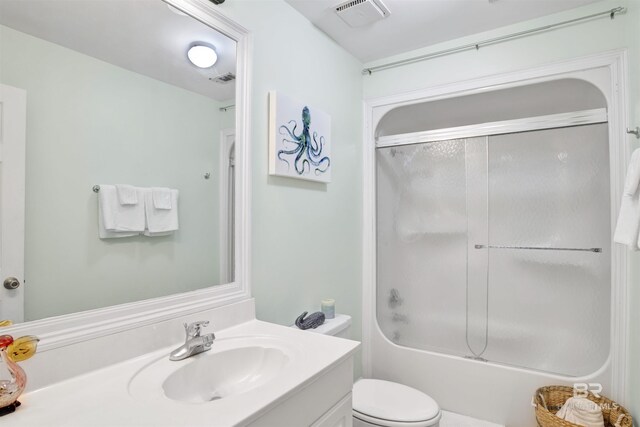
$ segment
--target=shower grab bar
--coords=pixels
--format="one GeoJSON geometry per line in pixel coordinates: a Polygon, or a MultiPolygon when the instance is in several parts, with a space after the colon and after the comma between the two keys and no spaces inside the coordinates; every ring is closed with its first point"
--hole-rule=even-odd
{"type": "Polygon", "coordinates": [[[566,251],[579,251],[588,252],[601,253],[603,248],[576,248],[554,247],[540,247],[518,246],[513,246],[491,245],[486,245],[476,244],[474,249],[512,249],[535,250],[543,250],[566,251]]]}

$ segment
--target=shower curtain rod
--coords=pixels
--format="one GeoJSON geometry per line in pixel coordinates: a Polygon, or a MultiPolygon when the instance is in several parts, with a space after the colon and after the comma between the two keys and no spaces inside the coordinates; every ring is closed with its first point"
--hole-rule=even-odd
{"type": "Polygon", "coordinates": [[[502,36],[460,46],[427,54],[379,65],[366,68],[362,70],[362,75],[370,75],[375,72],[423,61],[438,57],[473,49],[478,50],[480,47],[494,44],[545,31],[555,28],[607,15],[613,20],[616,14],[624,14],[628,10],[624,7],[617,7],[608,10],[560,22],[502,36]]]}

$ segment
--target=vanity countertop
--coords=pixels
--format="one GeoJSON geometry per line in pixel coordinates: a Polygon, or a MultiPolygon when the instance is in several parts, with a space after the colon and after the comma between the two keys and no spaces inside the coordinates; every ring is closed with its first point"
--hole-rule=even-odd
{"type": "Polygon", "coordinates": [[[22,404],[15,413],[7,415],[0,420],[3,427],[92,426],[114,427],[119,426],[227,426],[244,425],[278,405],[352,355],[359,346],[358,342],[312,333],[256,320],[215,332],[217,337],[211,350],[182,361],[166,363],[169,352],[180,344],[163,349],[25,394],[19,399],[22,404]],[[160,385],[155,395],[136,396],[131,391],[132,379],[142,370],[152,366],[165,366],[173,370],[213,353],[220,348],[231,348],[233,340],[243,341],[278,340],[284,344],[290,361],[285,369],[269,382],[253,389],[217,400],[201,403],[189,403],[172,400],[163,395],[160,385]]]}

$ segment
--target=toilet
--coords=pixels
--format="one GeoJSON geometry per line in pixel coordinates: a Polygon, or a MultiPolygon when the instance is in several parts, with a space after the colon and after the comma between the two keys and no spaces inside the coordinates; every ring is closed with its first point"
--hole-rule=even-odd
{"type": "MultiPolygon", "coordinates": [[[[425,393],[405,385],[393,382],[375,379],[360,379],[353,385],[353,427],[438,427],[442,414],[437,402],[425,393]]],[[[351,316],[340,314],[333,319],[327,319],[324,324],[315,329],[310,329],[307,331],[345,338],[349,338],[349,328],[351,324],[351,316]]]]}

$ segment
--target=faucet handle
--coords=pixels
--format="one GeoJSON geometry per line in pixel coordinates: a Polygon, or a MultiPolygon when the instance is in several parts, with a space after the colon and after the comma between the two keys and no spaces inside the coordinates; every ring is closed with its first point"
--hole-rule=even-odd
{"type": "Polygon", "coordinates": [[[187,340],[191,338],[198,337],[200,336],[201,331],[203,327],[207,327],[209,325],[209,321],[197,321],[190,324],[184,323],[184,326],[187,340]]]}

